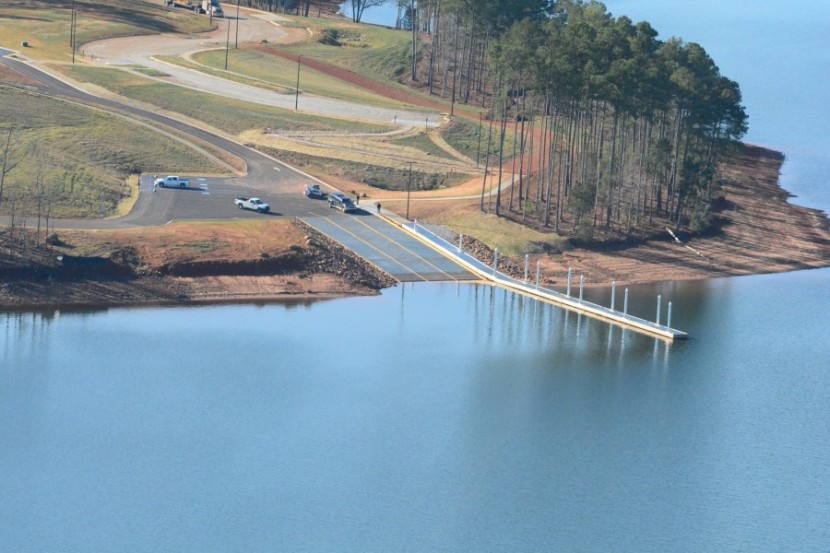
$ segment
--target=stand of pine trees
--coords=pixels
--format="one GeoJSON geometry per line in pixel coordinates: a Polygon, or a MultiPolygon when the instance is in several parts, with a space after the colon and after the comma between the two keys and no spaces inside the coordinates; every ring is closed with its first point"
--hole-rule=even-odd
{"type": "Polygon", "coordinates": [[[413,77],[432,93],[455,102],[485,105],[491,119],[486,140],[503,143],[508,128],[516,134],[515,151],[501,152],[486,164],[499,172],[508,158],[518,179],[505,198],[501,193],[485,201],[483,185],[481,209],[589,239],[597,233],[622,235],[668,222],[677,229],[704,230],[710,221],[712,203],[719,195],[718,162],[748,130],[739,85],[725,77],[700,45],[674,38],[661,42],[648,22],[633,23],[627,17],[613,17],[600,2],[574,0],[402,0],[407,22],[425,37],[419,60],[413,60],[413,77]]]}

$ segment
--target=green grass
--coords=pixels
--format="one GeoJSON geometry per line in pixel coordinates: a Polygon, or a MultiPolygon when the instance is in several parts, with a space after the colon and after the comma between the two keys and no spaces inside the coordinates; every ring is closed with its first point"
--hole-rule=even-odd
{"type": "Polygon", "coordinates": [[[9,163],[20,163],[6,175],[0,212],[10,214],[13,209],[18,217],[27,212],[30,217],[36,213],[35,200],[40,189],[42,214],[48,208],[52,217],[95,217],[117,213],[120,202],[131,197],[127,181],[128,175],[143,172],[222,172],[221,168],[186,145],[119,117],[11,88],[1,88],[4,100],[0,104],[0,135],[4,144],[10,128],[12,132],[12,146],[8,156],[9,163]]]}
{"type": "MultiPolygon", "coordinates": [[[[405,190],[409,179],[409,173],[408,169],[381,166],[351,161],[338,160],[272,148],[258,147],[264,152],[318,177],[334,176],[385,190],[405,190]]],[[[455,173],[437,173],[412,171],[412,190],[431,190],[451,187],[467,180],[470,175],[462,175],[455,173]]]]}
{"type": "MultiPolygon", "coordinates": [[[[221,76],[233,80],[248,77],[247,83],[266,88],[272,83],[291,91],[296,90],[297,78],[297,63],[259,51],[241,49],[231,51],[228,62],[230,74],[221,72],[221,76]]],[[[353,85],[321,72],[300,66],[300,92],[313,94],[365,104],[398,108],[412,108],[412,106],[377,95],[361,87],[353,85]]],[[[225,51],[213,50],[199,53],[193,56],[194,61],[216,70],[225,67],[225,51]]]]}
{"type": "Polygon", "coordinates": [[[568,249],[567,239],[553,233],[542,233],[493,214],[474,213],[460,216],[439,217],[435,220],[447,226],[455,232],[470,236],[474,236],[491,248],[498,248],[503,255],[516,256],[545,252],[552,248],[556,250],[568,249]]]}
{"type": "Polygon", "coordinates": [[[288,46],[284,48],[296,54],[306,55],[350,70],[373,79],[385,82],[397,79],[409,70],[411,57],[411,34],[407,32],[365,25],[358,25],[351,22],[310,18],[305,20],[318,37],[334,36],[338,44],[328,45],[315,41],[288,46]]]}
{"type": "Polygon", "coordinates": [[[458,151],[467,157],[475,161],[477,156],[481,157],[485,152],[488,128],[483,121],[479,130],[479,123],[460,118],[455,118],[442,129],[442,135],[445,141],[458,151]],[[479,142],[479,132],[481,133],[481,139],[479,142]]]}
{"type": "MultiPolygon", "coordinates": [[[[287,51],[347,69],[364,77],[399,89],[407,94],[416,96],[444,106],[441,111],[450,112],[451,101],[402,84],[411,70],[412,40],[410,32],[369,25],[357,24],[347,21],[336,21],[310,18],[301,20],[314,32],[314,37],[306,42],[281,47],[287,51]],[[328,39],[334,37],[333,43],[328,39]]],[[[483,110],[478,106],[466,105],[462,108],[467,112],[478,112],[483,110]]]]}
{"type": "Polygon", "coordinates": [[[429,139],[427,135],[422,132],[394,140],[390,140],[391,143],[403,146],[414,148],[427,153],[430,155],[442,158],[455,160],[456,158],[429,139]]]}
{"type": "MultiPolygon", "coordinates": [[[[176,32],[181,33],[203,32],[210,28],[208,19],[184,10],[167,8],[160,2],[138,2],[134,0],[110,0],[102,1],[76,0],[76,43],[78,47],[77,55],[81,55],[85,43],[100,39],[113,37],[176,32]]],[[[72,61],[70,45],[71,2],[65,0],[61,2],[41,0],[18,0],[0,3],[0,46],[24,50],[26,55],[39,60],[72,61]],[[21,41],[28,41],[30,48],[21,49],[21,41]]]]}
{"type": "Polygon", "coordinates": [[[74,66],[68,69],[68,74],[76,80],[93,83],[127,97],[145,102],[161,108],[182,114],[228,132],[237,134],[247,130],[266,128],[285,130],[345,131],[350,132],[381,132],[389,129],[385,126],[317,116],[256,104],[200,92],[144,78],[117,69],[74,66]]]}
{"type": "Polygon", "coordinates": [[[129,69],[150,77],[159,77],[157,78],[165,77],[169,77],[170,75],[164,72],[157,70],[153,68],[149,68],[141,66],[130,66],[129,69]]]}
{"type": "MultiPolygon", "coordinates": [[[[222,69],[210,67],[203,64],[194,62],[177,56],[156,56],[156,59],[178,66],[190,69],[212,76],[225,79],[243,84],[260,88],[274,92],[287,94],[296,92],[294,87],[288,87],[256,78],[252,78],[234,71],[224,71],[224,56],[223,54],[220,61],[222,69]]],[[[232,65],[230,69],[236,69],[232,65]]]]}

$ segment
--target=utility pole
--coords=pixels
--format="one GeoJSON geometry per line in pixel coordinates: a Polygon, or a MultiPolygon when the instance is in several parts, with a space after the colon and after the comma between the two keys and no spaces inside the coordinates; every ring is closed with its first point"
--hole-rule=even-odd
{"type": "Polygon", "coordinates": [[[75,36],[76,30],[76,19],[75,0],[72,0],[71,9],[70,34],[70,46],[72,53],[72,63],[75,64],[75,58],[76,40],[75,36]]]}
{"type": "Polygon", "coordinates": [[[74,48],[74,39],[75,7],[75,0],[72,0],[71,7],[70,33],[70,48],[74,48]]]}
{"type": "Polygon", "coordinates": [[[230,21],[226,18],[227,28],[226,51],[225,64],[224,68],[227,72],[228,66],[229,44],[230,29],[231,27],[230,21]]]}
{"type": "Polygon", "coordinates": [[[298,101],[300,86],[300,72],[302,56],[301,54],[298,58],[297,79],[296,89],[295,94],[295,111],[298,111],[298,101]]]}
{"type": "Polygon", "coordinates": [[[240,0],[237,0],[236,26],[235,49],[238,49],[238,42],[239,26],[239,22],[240,16],[239,18],[240,8],[240,0]]]}

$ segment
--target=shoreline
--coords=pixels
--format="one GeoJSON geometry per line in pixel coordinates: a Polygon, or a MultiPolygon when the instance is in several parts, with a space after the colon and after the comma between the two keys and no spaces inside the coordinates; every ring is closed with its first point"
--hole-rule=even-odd
{"type": "Polygon", "coordinates": [[[780,186],[780,171],[785,159],[783,154],[760,146],[747,145],[743,152],[723,164],[721,169],[724,179],[724,196],[714,213],[716,224],[712,232],[705,236],[682,237],[682,244],[675,241],[668,231],[660,238],[654,238],[633,246],[613,246],[574,250],[542,260],[543,271],[552,285],[566,281],[568,266],[577,274],[586,274],[586,286],[609,286],[614,279],[618,285],[694,280],[775,273],[830,267],[830,220],[823,210],[795,205],[788,201],[793,195],[780,186]]]}
{"type": "MultiPolygon", "coordinates": [[[[373,295],[398,283],[373,265],[297,221],[285,221],[281,224],[294,227],[275,254],[270,242],[237,249],[225,256],[209,253],[197,258],[171,259],[169,248],[141,249],[147,244],[133,245],[129,234],[121,248],[110,253],[120,263],[107,272],[55,273],[56,268],[43,265],[17,268],[0,275],[0,310],[21,311],[44,309],[81,309],[253,303],[304,302],[359,295],[373,295]],[[142,267],[150,262],[151,270],[142,267]]],[[[830,220],[823,211],[788,203],[792,195],[779,185],[783,154],[750,144],[744,151],[722,166],[725,194],[717,209],[717,231],[708,236],[692,237],[680,244],[668,234],[633,245],[614,245],[575,249],[563,253],[531,256],[532,262],[541,261],[543,286],[564,287],[569,267],[575,276],[584,275],[587,288],[621,285],[693,280],[785,272],[830,266],[830,220]]],[[[514,273],[523,263],[523,259],[504,259],[507,268],[512,260],[514,273]]],[[[266,227],[260,232],[270,240],[275,228],[266,227]]],[[[248,235],[236,241],[256,241],[258,237],[248,235]]],[[[488,257],[485,245],[478,257],[488,257]]]]}

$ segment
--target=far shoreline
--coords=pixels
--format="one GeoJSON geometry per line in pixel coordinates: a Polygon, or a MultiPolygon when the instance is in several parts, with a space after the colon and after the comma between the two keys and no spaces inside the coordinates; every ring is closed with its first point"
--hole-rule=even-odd
{"type": "MultiPolygon", "coordinates": [[[[574,275],[584,275],[586,288],[594,288],[664,282],[684,281],[785,272],[830,266],[830,221],[823,211],[790,203],[791,194],[780,186],[779,179],[784,154],[758,146],[748,144],[743,152],[724,165],[725,197],[718,212],[718,231],[706,237],[692,237],[682,244],[675,242],[667,232],[664,237],[629,246],[581,248],[558,254],[532,256],[541,263],[543,285],[557,289],[565,287],[569,267],[574,275]]],[[[236,258],[220,261],[208,257],[176,266],[176,275],[151,271],[146,274],[91,274],[65,279],[51,277],[45,267],[34,267],[32,273],[10,278],[8,274],[0,276],[0,309],[16,312],[49,309],[91,309],[117,307],[194,306],[202,305],[300,302],[379,294],[381,290],[397,283],[371,264],[304,227],[285,248],[283,269],[277,255],[261,253],[238,254],[236,258]],[[240,266],[252,268],[250,274],[235,274],[240,266]],[[298,256],[306,261],[297,266],[298,256]],[[203,275],[206,265],[211,271],[203,275]]],[[[522,265],[523,259],[505,259],[505,267],[522,265]]],[[[130,259],[136,265],[147,261],[130,259]]]]}

